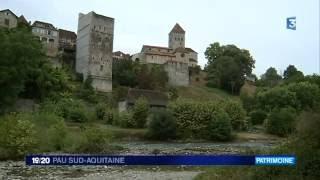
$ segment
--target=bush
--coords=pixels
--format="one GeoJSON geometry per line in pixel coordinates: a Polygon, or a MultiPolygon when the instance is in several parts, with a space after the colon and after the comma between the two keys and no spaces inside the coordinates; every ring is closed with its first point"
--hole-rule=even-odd
{"type": "Polygon", "coordinates": [[[294,124],[296,113],[294,109],[292,108],[282,108],[278,110],[276,109],[271,112],[266,122],[266,124],[267,132],[273,134],[281,136],[286,136],[293,132],[294,130],[295,124],[294,124]]]}
{"type": "Polygon", "coordinates": [[[320,170],[319,172],[320,164],[320,130],[320,114],[316,112],[304,112],[298,117],[296,127],[297,130],[294,136],[289,137],[289,140],[284,144],[273,150],[268,154],[294,154],[297,158],[297,162],[296,166],[291,168],[285,167],[262,167],[256,168],[253,174],[255,179],[319,179],[320,175],[320,170]]]}
{"type": "Polygon", "coordinates": [[[266,119],[268,115],[265,111],[261,110],[256,110],[251,112],[250,113],[250,120],[252,125],[259,125],[263,124],[264,120],[266,119]]]}
{"type": "Polygon", "coordinates": [[[37,143],[37,140],[35,136],[36,134],[34,127],[34,124],[27,120],[21,119],[17,117],[19,116],[13,115],[8,115],[1,120],[0,129],[0,136],[1,152],[2,150],[0,157],[2,159],[15,159],[20,158],[27,154],[35,151],[37,143]]]}
{"type": "Polygon", "coordinates": [[[107,108],[103,119],[104,119],[104,121],[108,124],[119,125],[117,121],[118,121],[119,117],[118,111],[115,109],[111,108],[107,108]]]}
{"type": "Polygon", "coordinates": [[[223,106],[224,111],[227,113],[230,118],[233,130],[244,130],[248,128],[248,123],[246,120],[246,113],[241,104],[237,102],[233,101],[227,101],[222,104],[223,106]]]}
{"type": "Polygon", "coordinates": [[[43,103],[41,105],[40,111],[42,112],[53,113],[64,118],[64,119],[76,122],[85,122],[89,120],[89,112],[86,107],[86,106],[83,101],[75,99],[69,98],[63,98],[56,102],[50,101],[46,101],[43,103]]]}
{"type": "Polygon", "coordinates": [[[176,123],[174,118],[172,112],[164,110],[157,110],[151,114],[149,119],[148,126],[147,137],[151,139],[160,140],[165,140],[175,138],[176,134],[176,123]]]}
{"type": "Polygon", "coordinates": [[[209,102],[201,102],[186,101],[180,100],[170,105],[170,108],[172,111],[176,120],[177,126],[177,134],[179,137],[188,138],[206,138],[207,136],[207,127],[215,112],[220,108],[218,104],[217,103],[209,102]]]}
{"type": "Polygon", "coordinates": [[[263,91],[259,91],[257,94],[257,99],[259,107],[264,110],[268,112],[274,109],[275,108],[280,108],[291,107],[295,108],[299,107],[299,105],[297,99],[296,93],[289,91],[289,89],[288,88],[284,86],[285,87],[276,87],[263,91]]]}
{"type": "Polygon", "coordinates": [[[207,129],[208,127],[208,139],[211,140],[225,141],[230,140],[232,136],[231,137],[232,129],[231,120],[227,113],[226,113],[222,111],[217,111],[214,116],[209,123],[207,129]]]}
{"type": "Polygon", "coordinates": [[[52,147],[52,149],[57,150],[62,150],[64,147],[65,143],[65,139],[67,135],[67,128],[65,124],[63,119],[57,119],[54,124],[51,125],[48,131],[48,141],[52,147]]]}
{"type": "Polygon", "coordinates": [[[127,128],[132,128],[136,126],[135,122],[133,121],[131,112],[124,112],[126,111],[119,113],[118,125],[119,123],[120,127],[127,128]]]}
{"type": "Polygon", "coordinates": [[[80,146],[80,150],[81,152],[90,153],[104,153],[109,152],[109,149],[108,149],[110,141],[111,141],[111,134],[109,134],[98,128],[89,128],[84,131],[84,135],[85,139],[83,143],[80,146]]]}
{"type": "Polygon", "coordinates": [[[317,103],[320,102],[320,91],[319,87],[315,84],[312,84],[308,82],[302,82],[298,83],[293,83],[288,85],[288,90],[296,94],[297,100],[298,101],[297,104],[299,104],[301,109],[305,110],[309,108],[314,108],[317,103]]]}
{"type": "Polygon", "coordinates": [[[99,103],[95,108],[95,110],[96,116],[98,120],[103,120],[106,112],[106,105],[102,103],[99,103]]]}
{"type": "Polygon", "coordinates": [[[134,122],[134,127],[141,128],[145,127],[147,116],[148,118],[148,102],[145,98],[141,97],[137,99],[133,108],[133,112],[132,117],[135,123],[134,122]]]}

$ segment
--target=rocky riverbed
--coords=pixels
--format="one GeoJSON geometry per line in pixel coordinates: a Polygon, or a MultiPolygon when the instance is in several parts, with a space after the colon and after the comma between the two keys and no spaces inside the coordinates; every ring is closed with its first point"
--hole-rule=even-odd
{"type": "MultiPolygon", "coordinates": [[[[92,179],[96,180],[109,179],[187,179],[192,179],[202,171],[196,168],[181,166],[180,167],[156,166],[151,167],[147,166],[131,167],[133,166],[55,166],[45,167],[39,166],[30,167],[25,165],[25,162],[21,161],[4,161],[0,163],[0,179],[75,179],[79,180],[92,179]]],[[[130,142],[118,143],[115,145],[121,145],[125,149],[118,153],[127,155],[138,154],[239,154],[259,150],[265,150],[271,148],[275,145],[276,141],[261,141],[259,142],[255,141],[253,142],[216,143],[167,143],[145,142],[130,142]]]]}

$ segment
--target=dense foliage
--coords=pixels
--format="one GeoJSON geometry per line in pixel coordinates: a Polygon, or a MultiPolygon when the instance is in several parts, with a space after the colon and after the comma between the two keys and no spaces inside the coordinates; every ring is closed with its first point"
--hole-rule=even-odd
{"type": "Polygon", "coordinates": [[[145,98],[141,97],[135,101],[135,104],[132,110],[132,116],[134,124],[133,127],[140,128],[141,128],[145,127],[148,115],[149,107],[148,101],[145,98]]]}
{"type": "Polygon", "coordinates": [[[221,88],[233,93],[239,93],[241,86],[244,84],[245,76],[251,74],[254,67],[255,62],[248,50],[240,49],[234,45],[224,45],[222,46],[218,43],[213,43],[206,49],[205,54],[208,61],[205,69],[208,74],[208,84],[209,86],[221,88]]]}
{"type": "Polygon", "coordinates": [[[141,89],[163,89],[167,86],[168,77],[167,73],[162,65],[146,64],[141,64],[137,62],[132,61],[128,59],[129,60],[114,61],[113,64],[113,82],[114,86],[119,86],[117,85],[124,86],[133,87],[137,87],[141,89]]]}
{"type": "Polygon", "coordinates": [[[62,69],[54,69],[45,57],[41,44],[32,34],[27,28],[21,28],[9,30],[0,28],[0,47],[1,51],[0,56],[0,108],[2,112],[8,105],[13,104],[18,97],[21,96],[29,98],[35,98],[42,99],[46,97],[54,98],[60,95],[58,94],[65,91],[68,89],[67,82],[68,78],[62,69]]]}
{"type": "Polygon", "coordinates": [[[278,109],[275,109],[272,111],[267,119],[266,124],[267,132],[281,136],[286,136],[290,134],[294,131],[295,125],[296,112],[295,111],[293,108],[282,108],[278,109]]]}
{"type": "Polygon", "coordinates": [[[229,130],[229,124],[235,126],[235,128],[239,128],[243,127],[246,123],[244,112],[240,104],[233,102],[201,102],[185,101],[181,100],[172,104],[170,107],[172,110],[176,119],[177,127],[177,133],[179,137],[188,138],[198,138],[216,140],[225,140],[232,134],[224,134],[227,132],[232,133],[229,130]],[[226,112],[227,116],[221,115],[221,111],[226,112]],[[212,134],[213,132],[222,133],[222,134],[212,134]],[[222,127],[221,123],[227,126],[226,127],[222,127]],[[210,128],[218,128],[215,130],[210,128]],[[220,131],[220,127],[224,131],[220,131]],[[225,138],[218,138],[220,137],[227,137],[225,138]],[[216,136],[217,138],[211,139],[216,136]]]}
{"type": "Polygon", "coordinates": [[[174,118],[172,112],[164,110],[158,110],[156,111],[155,111],[151,114],[149,119],[148,126],[147,138],[152,139],[159,140],[163,140],[172,139],[176,137],[176,123],[174,118]]]}

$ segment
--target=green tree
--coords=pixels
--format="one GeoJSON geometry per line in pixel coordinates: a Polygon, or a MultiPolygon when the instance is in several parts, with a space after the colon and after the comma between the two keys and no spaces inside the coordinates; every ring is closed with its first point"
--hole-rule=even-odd
{"type": "Polygon", "coordinates": [[[176,136],[176,123],[174,118],[172,112],[164,110],[158,110],[154,112],[153,112],[150,117],[150,122],[149,120],[148,126],[147,137],[151,139],[162,140],[164,140],[177,137],[176,136]]]}
{"type": "Polygon", "coordinates": [[[135,104],[133,108],[133,112],[132,116],[133,120],[135,123],[135,127],[139,128],[143,128],[146,124],[146,122],[148,115],[149,108],[148,105],[148,101],[143,97],[139,97],[135,102],[135,104]]]}
{"type": "Polygon", "coordinates": [[[261,76],[261,80],[260,80],[262,85],[265,86],[272,87],[276,86],[280,82],[282,78],[281,75],[278,74],[276,69],[272,67],[271,67],[267,69],[265,73],[261,76]]]}
{"type": "Polygon", "coordinates": [[[297,68],[293,65],[289,65],[285,71],[284,72],[283,77],[286,81],[287,80],[291,78],[295,78],[293,77],[298,76],[302,77],[301,76],[303,77],[303,73],[302,72],[297,70],[297,68]]]}
{"type": "Polygon", "coordinates": [[[206,49],[205,54],[206,58],[208,59],[208,63],[206,65],[205,70],[208,74],[208,85],[213,86],[227,90],[233,93],[238,93],[242,85],[244,84],[245,76],[251,74],[255,62],[248,50],[243,49],[239,49],[236,45],[229,45],[221,46],[217,42],[212,44],[206,49]]]}
{"type": "Polygon", "coordinates": [[[41,44],[38,39],[34,37],[28,28],[17,28],[9,30],[0,28],[0,50],[1,48],[0,58],[0,111],[4,111],[7,106],[14,103],[17,98],[21,95],[26,97],[43,99],[45,97],[54,97],[67,89],[67,77],[62,70],[55,70],[46,58],[41,44]]]}

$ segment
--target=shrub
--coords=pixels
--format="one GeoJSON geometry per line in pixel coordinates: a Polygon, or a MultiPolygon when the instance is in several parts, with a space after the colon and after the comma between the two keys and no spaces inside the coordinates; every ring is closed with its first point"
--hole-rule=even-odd
{"type": "Polygon", "coordinates": [[[54,150],[62,150],[64,147],[65,143],[65,139],[67,135],[67,129],[63,119],[57,119],[54,124],[51,125],[48,131],[48,139],[50,143],[50,144],[54,150]]]}
{"type": "Polygon", "coordinates": [[[238,130],[243,130],[247,129],[248,125],[248,123],[246,120],[246,113],[241,104],[237,102],[233,101],[227,101],[222,104],[223,106],[224,111],[227,113],[230,118],[232,126],[233,129],[238,130]]]}
{"type": "Polygon", "coordinates": [[[288,85],[288,90],[296,94],[297,100],[299,102],[297,102],[300,106],[301,109],[313,108],[320,100],[320,92],[319,88],[316,84],[312,84],[308,82],[301,82],[299,83],[292,83],[288,85]]]}
{"type": "Polygon", "coordinates": [[[177,88],[173,87],[169,87],[169,99],[171,100],[175,100],[179,97],[177,88]]]}
{"type": "Polygon", "coordinates": [[[170,108],[172,111],[176,120],[177,126],[177,132],[178,136],[186,138],[205,138],[207,135],[207,128],[206,128],[209,122],[212,118],[214,114],[214,112],[218,110],[220,108],[217,103],[209,102],[200,102],[186,101],[180,100],[170,105],[170,108]]]}
{"type": "Polygon", "coordinates": [[[99,103],[95,108],[95,110],[96,116],[98,120],[103,120],[106,112],[106,105],[102,103],[99,103]]]}
{"type": "Polygon", "coordinates": [[[231,137],[232,127],[230,117],[229,118],[228,114],[222,111],[217,111],[214,116],[210,121],[207,128],[208,128],[208,134],[207,138],[210,140],[226,141],[231,139],[232,135],[231,137]]]}
{"type": "Polygon", "coordinates": [[[89,113],[87,110],[86,106],[83,101],[75,99],[69,98],[63,98],[58,101],[59,102],[47,101],[41,105],[41,109],[40,107],[41,112],[46,112],[50,113],[52,112],[68,120],[76,122],[85,122],[89,120],[89,116],[88,118],[89,113]]]}
{"type": "Polygon", "coordinates": [[[250,120],[252,125],[258,125],[263,124],[264,120],[266,119],[268,114],[265,111],[261,110],[256,110],[251,112],[250,113],[250,120]]]}
{"type": "Polygon", "coordinates": [[[157,110],[151,114],[149,119],[148,126],[147,137],[151,139],[160,140],[165,140],[173,138],[175,138],[176,134],[176,123],[174,118],[172,112],[164,110],[157,110]]]}
{"type": "Polygon", "coordinates": [[[132,118],[132,116],[131,112],[124,112],[126,111],[119,113],[119,117],[118,124],[121,126],[119,127],[127,128],[131,128],[136,127],[136,125],[132,118]]]}
{"type": "Polygon", "coordinates": [[[27,120],[21,119],[19,118],[15,115],[8,115],[1,120],[0,129],[0,143],[2,147],[1,158],[2,159],[15,159],[23,157],[25,154],[33,152],[36,148],[37,142],[35,135],[36,133],[34,128],[34,124],[27,120]]]}
{"type": "Polygon", "coordinates": [[[132,117],[135,123],[134,122],[134,127],[141,128],[145,127],[147,116],[148,118],[148,102],[145,98],[141,97],[137,99],[133,108],[133,112],[132,117]]]}
{"type": "Polygon", "coordinates": [[[292,108],[282,108],[278,110],[276,109],[275,109],[271,112],[267,120],[266,124],[267,132],[281,136],[286,136],[293,132],[295,126],[294,122],[296,114],[295,115],[295,110],[292,108]]]}
{"type": "Polygon", "coordinates": [[[296,93],[289,91],[289,89],[288,88],[284,86],[285,87],[276,87],[263,91],[259,91],[257,94],[257,99],[259,107],[264,110],[268,112],[274,109],[275,108],[279,108],[292,107],[297,108],[299,105],[297,99],[296,93]]]}
{"type": "Polygon", "coordinates": [[[111,134],[109,134],[98,128],[87,128],[84,132],[85,141],[81,144],[80,149],[81,152],[90,153],[101,153],[108,152],[108,149],[109,143],[111,139],[111,134]]]}
{"type": "Polygon", "coordinates": [[[113,123],[117,117],[116,117],[117,115],[116,110],[115,110],[111,108],[107,108],[104,114],[104,118],[103,118],[106,122],[108,124],[113,124],[113,123]]]}

